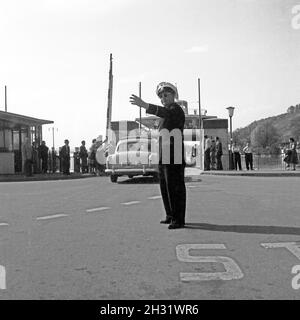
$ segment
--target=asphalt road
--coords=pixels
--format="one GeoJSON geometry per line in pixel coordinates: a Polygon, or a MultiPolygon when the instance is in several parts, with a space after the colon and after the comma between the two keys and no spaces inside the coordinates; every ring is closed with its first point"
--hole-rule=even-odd
{"type": "Polygon", "coordinates": [[[300,267],[293,267],[300,265],[300,208],[299,195],[300,179],[293,177],[248,177],[202,176],[202,182],[187,182],[187,225],[185,229],[169,230],[158,222],[164,215],[158,184],[150,179],[120,179],[119,183],[113,184],[105,177],[55,181],[11,182],[0,182],[0,299],[300,299],[300,267]],[[292,267],[296,273],[292,275],[292,267]]]}

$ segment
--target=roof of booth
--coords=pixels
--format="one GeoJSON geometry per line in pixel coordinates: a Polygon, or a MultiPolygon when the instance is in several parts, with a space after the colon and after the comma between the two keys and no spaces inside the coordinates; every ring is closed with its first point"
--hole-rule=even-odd
{"type": "Polygon", "coordinates": [[[18,114],[10,113],[11,112],[0,111],[0,122],[3,122],[9,125],[9,127],[13,126],[14,127],[22,125],[25,126],[34,126],[46,124],[50,124],[54,123],[54,121],[41,119],[31,117],[18,114]]]}

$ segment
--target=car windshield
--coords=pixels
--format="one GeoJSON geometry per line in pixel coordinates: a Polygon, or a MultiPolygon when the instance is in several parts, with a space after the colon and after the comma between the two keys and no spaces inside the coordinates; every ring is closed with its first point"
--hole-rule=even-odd
{"type": "Polygon", "coordinates": [[[125,141],[120,143],[117,150],[119,152],[138,151],[150,151],[151,149],[151,140],[147,141],[125,141]]]}

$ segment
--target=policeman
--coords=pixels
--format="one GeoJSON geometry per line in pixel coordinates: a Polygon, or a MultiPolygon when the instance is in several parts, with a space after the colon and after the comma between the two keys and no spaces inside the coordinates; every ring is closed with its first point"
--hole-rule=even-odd
{"type": "Polygon", "coordinates": [[[159,124],[159,174],[160,188],[166,215],[165,219],[160,222],[169,225],[169,229],[183,228],[185,224],[186,196],[186,191],[184,177],[185,163],[184,156],[183,133],[185,118],[184,110],[174,101],[178,98],[177,88],[173,84],[166,82],[161,82],[156,89],[156,93],[160,99],[163,107],[147,103],[135,95],[131,95],[130,99],[130,103],[146,109],[147,113],[156,115],[161,118],[159,124]]]}

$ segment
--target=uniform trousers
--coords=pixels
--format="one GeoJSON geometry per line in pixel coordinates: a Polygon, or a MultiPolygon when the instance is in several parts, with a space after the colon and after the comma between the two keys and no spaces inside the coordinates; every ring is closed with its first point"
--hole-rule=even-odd
{"type": "Polygon", "coordinates": [[[211,160],[210,153],[210,149],[208,149],[204,151],[204,170],[210,170],[211,160]]]}
{"type": "Polygon", "coordinates": [[[68,158],[63,158],[62,161],[62,168],[63,174],[70,174],[70,159],[68,158]]]}
{"type": "Polygon", "coordinates": [[[249,165],[250,167],[250,169],[253,170],[253,154],[251,153],[245,153],[245,161],[247,170],[249,170],[249,165]]]}
{"type": "Polygon", "coordinates": [[[179,164],[163,164],[159,166],[159,174],[160,188],[167,219],[171,218],[172,223],[183,225],[185,224],[186,198],[186,191],[184,175],[185,165],[179,164]]]}
{"type": "Polygon", "coordinates": [[[223,170],[222,161],[222,155],[217,154],[216,157],[217,166],[217,170],[223,170]]]}
{"type": "Polygon", "coordinates": [[[24,167],[25,175],[28,176],[32,176],[32,160],[30,159],[26,159],[24,163],[24,167]]]}
{"type": "Polygon", "coordinates": [[[43,173],[47,173],[48,167],[48,157],[43,157],[41,158],[42,162],[42,171],[43,173]]]}
{"type": "Polygon", "coordinates": [[[234,168],[236,171],[238,167],[240,171],[241,169],[242,171],[241,161],[241,157],[239,152],[233,152],[234,164],[234,168]]]}

